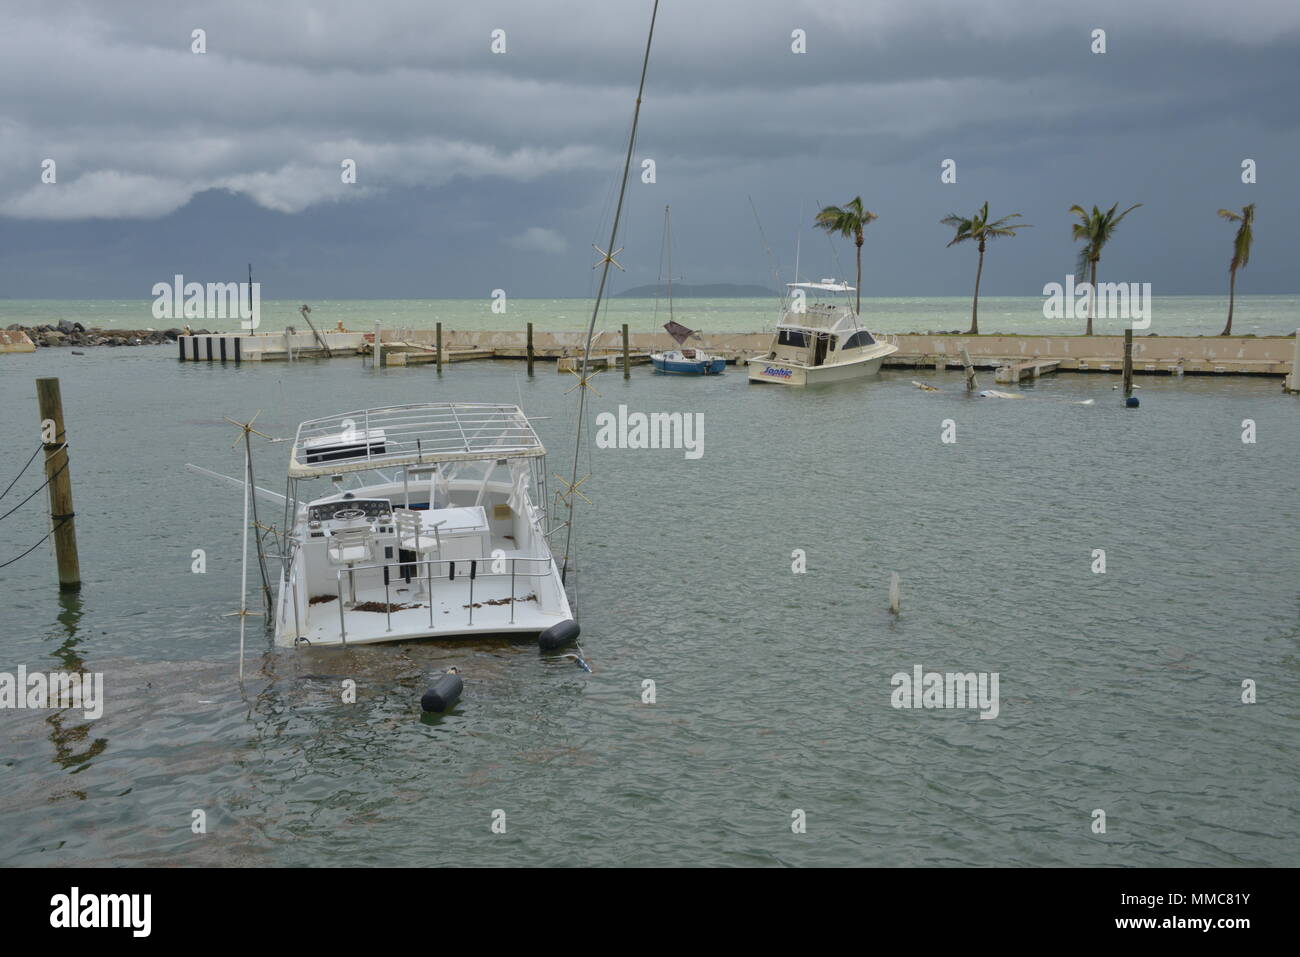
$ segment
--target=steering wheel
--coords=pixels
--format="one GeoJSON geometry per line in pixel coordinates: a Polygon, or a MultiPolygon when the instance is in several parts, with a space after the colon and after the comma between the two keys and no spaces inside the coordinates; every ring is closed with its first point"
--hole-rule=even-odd
{"type": "Polygon", "coordinates": [[[363,518],[367,515],[364,510],[359,508],[348,508],[335,511],[332,517],[336,520],[350,521],[363,518]]]}

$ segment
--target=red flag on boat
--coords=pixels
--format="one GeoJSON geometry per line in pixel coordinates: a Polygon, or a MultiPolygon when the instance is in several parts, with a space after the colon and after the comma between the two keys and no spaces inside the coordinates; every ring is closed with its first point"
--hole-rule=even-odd
{"type": "Polygon", "coordinates": [[[663,325],[666,330],[679,345],[682,345],[688,338],[694,334],[694,331],[675,321],[669,321],[663,325]]]}

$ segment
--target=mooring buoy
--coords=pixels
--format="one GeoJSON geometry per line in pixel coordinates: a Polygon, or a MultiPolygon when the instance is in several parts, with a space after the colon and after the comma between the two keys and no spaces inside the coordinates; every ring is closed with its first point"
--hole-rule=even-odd
{"type": "Polygon", "coordinates": [[[539,634],[538,639],[539,647],[543,650],[552,650],[560,647],[576,639],[580,632],[580,628],[576,621],[569,619],[552,626],[539,634]]]}
{"type": "Polygon", "coordinates": [[[1139,399],[1135,396],[1128,396],[1125,401],[1125,406],[1128,408],[1138,408],[1140,404],[1139,399]]]}
{"type": "Polygon", "coordinates": [[[421,699],[422,711],[439,713],[444,712],[454,705],[459,699],[463,690],[463,682],[455,668],[442,673],[424,693],[421,699]]]}

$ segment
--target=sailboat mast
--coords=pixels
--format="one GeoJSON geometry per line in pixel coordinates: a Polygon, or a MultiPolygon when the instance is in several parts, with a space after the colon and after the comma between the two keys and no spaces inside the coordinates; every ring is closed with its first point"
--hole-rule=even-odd
{"type": "Polygon", "coordinates": [[[668,276],[667,283],[668,303],[671,322],[674,318],[672,292],[672,267],[671,252],[672,246],[670,216],[670,206],[665,206],[665,241],[667,245],[667,260],[668,276]]]}
{"type": "Polygon", "coordinates": [[[566,578],[571,550],[579,459],[585,422],[585,404],[591,345],[595,326],[613,258],[626,192],[629,171],[636,140],[638,124],[659,0],[654,0],[630,134],[626,153],[617,205],[613,219],[608,247],[603,252],[601,276],[585,341],[580,377],[578,418],[572,472],[567,501],[566,543],[561,568],[562,583],[566,578]]]}

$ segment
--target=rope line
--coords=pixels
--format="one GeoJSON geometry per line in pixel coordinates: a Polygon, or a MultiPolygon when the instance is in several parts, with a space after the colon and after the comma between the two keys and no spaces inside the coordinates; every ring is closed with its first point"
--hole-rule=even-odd
{"type": "Polygon", "coordinates": [[[69,463],[65,456],[65,462],[53,475],[48,477],[46,480],[24,499],[11,509],[0,516],[0,521],[12,514],[29,501],[42,490],[55,478],[63,472],[67,468],[69,463]]]}
{"type": "Polygon", "coordinates": [[[13,487],[35,460],[44,446],[44,443],[41,443],[28,461],[23,467],[15,478],[6,488],[3,492],[0,492],[0,498],[3,498],[13,487]]]}
{"type": "Polygon", "coordinates": [[[72,519],[70,517],[65,517],[49,531],[45,536],[32,546],[16,557],[0,565],[0,570],[16,562],[25,557],[46,541],[65,524],[72,519]]]}

